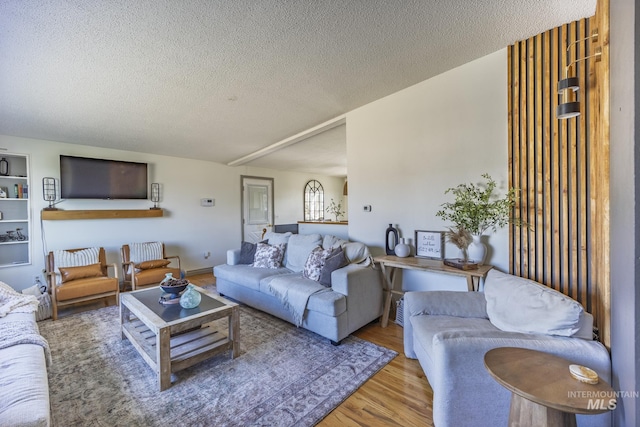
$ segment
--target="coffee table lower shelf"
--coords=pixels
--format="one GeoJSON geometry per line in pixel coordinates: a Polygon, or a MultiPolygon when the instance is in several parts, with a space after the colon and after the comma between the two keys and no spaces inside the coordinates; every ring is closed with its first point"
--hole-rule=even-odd
{"type": "MultiPolygon", "coordinates": [[[[210,323],[205,325],[198,329],[171,337],[169,341],[170,361],[170,372],[174,373],[192,366],[217,354],[233,349],[233,343],[226,334],[219,331],[210,323]]],[[[159,369],[157,361],[158,352],[156,336],[141,320],[135,320],[124,325],[123,332],[138,352],[156,373],[159,369]]]]}

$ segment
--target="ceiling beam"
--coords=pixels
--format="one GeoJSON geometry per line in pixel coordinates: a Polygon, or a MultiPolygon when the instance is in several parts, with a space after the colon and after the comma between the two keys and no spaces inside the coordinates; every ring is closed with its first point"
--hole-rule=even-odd
{"type": "Polygon", "coordinates": [[[307,139],[321,133],[346,123],[346,115],[343,114],[311,128],[284,139],[240,158],[227,163],[228,166],[239,166],[289,146],[307,139]]]}

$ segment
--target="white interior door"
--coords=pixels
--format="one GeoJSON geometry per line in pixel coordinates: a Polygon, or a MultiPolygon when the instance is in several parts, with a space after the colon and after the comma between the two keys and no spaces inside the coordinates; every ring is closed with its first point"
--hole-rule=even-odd
{"type": "Polygon", "coordinates": [[[273,224],[273,217],[274,213],[273,204],[273,178],[267,178],[242,176],[242,220],[243,228],[242,237],[243,241],[255,243],[261,240],[262,234],[264,229],[270,231],[273,224]]]}

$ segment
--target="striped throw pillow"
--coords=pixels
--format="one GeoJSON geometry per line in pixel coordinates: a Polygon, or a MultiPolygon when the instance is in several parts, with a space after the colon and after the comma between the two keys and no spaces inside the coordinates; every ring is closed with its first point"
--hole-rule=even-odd
{"type": "Polygon", "coordinates": [[[99,263],[99,248],[88,248],[78,251],[72,252],[64,250],[54,250],[54,256],[56,283],[58,285],[62,284],[62,280],[60,271],[60,267],[76,267],[89,265],[99,263]]]}

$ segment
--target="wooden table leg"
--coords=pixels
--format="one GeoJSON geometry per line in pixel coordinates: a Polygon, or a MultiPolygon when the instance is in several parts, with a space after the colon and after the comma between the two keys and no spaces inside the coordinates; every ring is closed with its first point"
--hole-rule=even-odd
{"type": "Polygon", "coordinates": [[[129,309],[125,305],[121,304],[120,305],[120,311],[121,333],[121,340],[127,339],[124,333],[125,323],[129,323],[130,321],[130,317],[131,315],[129,309]]]}
{"type": "Polygon", "coordinates": [[[163,391],[171,386],[171,368],[170,345],[170,328],[160,328],[156,337],[156,361],[158,373],[158,377],[159,391],[163,391]]]}
{"type": "Polygon", "coordinates": [[[232,313],[229,319],[229,337],[232,341],[232,348],[231,357],[232,359],[238,357],[240,353],[240,327],[239,323],[240,314],[239,309],[237,306],[233,308],[232,313]]]}
{"type": "Polygon", "coordinates": [[[509,427],[531,426],[542,427],[576,427],[576,418],[575,414],[565,412],[551,408],[546,407],[529,400],[515,393],[512,394],[509,418],[509,427]]]}
{"type": "Polygon", "coordinates": [[[393,283],[394,281],[392,276],[394,267],[387,269],[383,263],[381,263],[381,269],[383,276],[387,289],[385,290],[386,294],[381,322],[381,327],[384,328],[388,326],[392,297],[393,283]]]}
{"type": "Polygon", "coordinates": [[[467,284],[468,290],[469,292],[473,292],[475,290],[475,286],[474,281],[472,276],[467,276],[467,284]]]}

